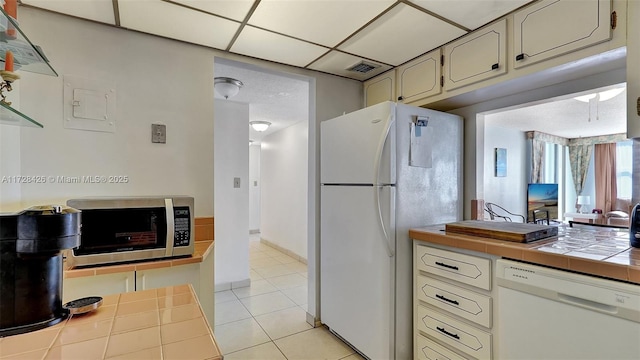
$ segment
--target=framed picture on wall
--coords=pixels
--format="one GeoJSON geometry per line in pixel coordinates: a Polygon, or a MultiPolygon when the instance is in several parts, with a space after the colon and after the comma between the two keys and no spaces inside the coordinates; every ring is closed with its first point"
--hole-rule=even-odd
{"type": "Polygon", "coordinates": [[[507,173],[507,149],[503,148],[495,148],[495,177],[506,177],[507,173]]]}

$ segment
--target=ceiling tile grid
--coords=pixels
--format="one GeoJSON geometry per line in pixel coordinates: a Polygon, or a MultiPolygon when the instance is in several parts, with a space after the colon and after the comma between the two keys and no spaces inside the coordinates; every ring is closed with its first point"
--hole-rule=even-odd
{"type": "Polygon", "coordinates": [[[191,43],[222,49],[230,42],[240,26],[239,23],[214,16],[163,1],[118,0],[120,23],[122,27],[191,43]]]}
{"type": "Polygon", "coordinates": [[[68,0],[21,0],[21,3],[32,6],[73,16],[103,23],[114,25],[115,23],[115,19],[112,0],[78,0],[74,1],[68,0]]]}
{"type": "Polygon", "coordinates": [[[337,48],[352,54],[356,54],[396,66],[427,52],[466,33],[465,31],[405,4],[398,5],[341,45],[337,48]]]}
{"type": "Polygon", "coordinates": [[[23,4],[164,37],[266,60],[324,72],[363,81],[424,54],[527,4],[532,0],[20,0],[23,4]],[[374,69],[366,74],[345,70],[362,61],[374,64],[374,69]]]}

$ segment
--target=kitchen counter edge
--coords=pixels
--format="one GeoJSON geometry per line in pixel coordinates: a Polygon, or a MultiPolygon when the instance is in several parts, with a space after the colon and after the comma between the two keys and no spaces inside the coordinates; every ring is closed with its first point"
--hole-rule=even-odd
{"type": "MultiPolygon", "coordinates": [[[[613,256],[602,260],[595,260],[541,251],[536,249],[542,245],[550,245],[557,240],[557,236],[529,243],[520,243],[444,232],[445,225],[440,225],[428,227],[409,229],[409,238],[420,241],[479,252],[527,262],[585,274],[599,276],[628,282],[640,285],[640,249],[630,248],[620,252],[629,254],[629,264],[623,264],[614,262],[613,256]]],[[[619,253],[615,259],[619,259],[619,253]]]]}

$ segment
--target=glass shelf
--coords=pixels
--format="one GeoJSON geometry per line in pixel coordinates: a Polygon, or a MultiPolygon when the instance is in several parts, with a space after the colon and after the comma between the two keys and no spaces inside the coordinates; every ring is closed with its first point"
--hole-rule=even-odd
{"type": "Polygon", "coordinates": [[[43,128],[43,125],[24,114],[4,103],[0,101],[0,125],[8,125],[25,126],[32,127],[43,128]]]}
{"type": "Polygon", "coordinates": [[[54,76],[59,76],[53,68],[52,68],[42,50],[39,46],[33,45],[19,27],[17,21],[12,18],[5,13],[4,9],[0,5],[0,57],[2,61],[0,65],[3,70],[5,54],[7,50],[13,51],[14,59],[14,71],[20,70],[54,76]],[[8,35],[14,28],[13,35],[8,35]]]}

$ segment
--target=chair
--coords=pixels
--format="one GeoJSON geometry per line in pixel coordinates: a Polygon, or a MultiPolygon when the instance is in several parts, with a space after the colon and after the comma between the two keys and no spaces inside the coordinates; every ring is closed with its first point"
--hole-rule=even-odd
{"type": "Polygon", "coordinates": [[[543,224],[550,225],[549,211],[547,210],[541,209],[537,209],[532,211],[532,219],[533,219],[532,223],[539,224],[543,224]]]}
{"type": "Polygon", "coordinates": [[[507,222],[512,222],[511,217],[515,217],[520,218],[523,223],[526,223],[525,219],[523,215],[513,213],[494,203],[486,202],[485,205],[485,209],[489,214],[491,220],[496,220],[496,218],[502,219],[507,222]]]}
{"type": "Polygon", "coordinates": [[[604,216],[606,220],[607,225],[618,225],[622,226],[626,225],[628,228],[629,220],[629,216],[630,215],[625,212],[621,211],[609,211],[611,212],[607,212],[604,216]]]}

